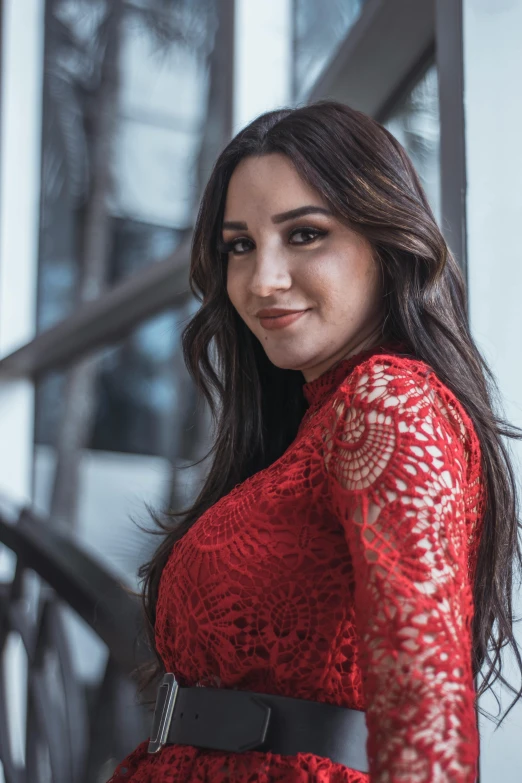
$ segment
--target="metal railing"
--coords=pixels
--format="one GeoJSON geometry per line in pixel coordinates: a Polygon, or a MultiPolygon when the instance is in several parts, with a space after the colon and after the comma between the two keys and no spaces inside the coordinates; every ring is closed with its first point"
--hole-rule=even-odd
{"type": "Polygon", "coordinates": [[[47,521],[38,518],[25,508],[14,523],[0,510],[0,549],[7,547],[17,560],[11,578],[0,583],[0,757],[6,783],[105,783],[117,763],[149,734],[150,711],[138,703],[133,671],[151,656],[142,642],[138,642],[141,619],[139,601],[67,536],[52,528],[47,521]],[[83,683],[76,672],[67,616],[72,611],[88,625],[107,647],[108,655],[103,674],[95,686],[83,683]],[[7,646],[12,637],[21,640],[27,664],[26,676],[20,673],[18,688],[23,687],[26,707],[25,741],[12,736],[13,715],[12,690],[6,672],[7,646]],[[25,754],[15,753],[13,747],[25,745],[25,754]]]}

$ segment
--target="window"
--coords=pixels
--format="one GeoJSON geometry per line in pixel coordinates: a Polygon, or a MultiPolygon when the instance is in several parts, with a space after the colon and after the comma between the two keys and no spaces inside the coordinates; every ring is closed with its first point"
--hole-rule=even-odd
{"type": "Polygon", "coordinates": [[[294,0],[294,57],[293,68],[294,100],[304,100],[324,69],[332,58],[338,46],[344,39],[359,16],[365,0],[330,0],[325,3],[314,0],[294,0]]]}
{"type": "Polygon", "coordinates": [[[47,4],[45,31],[44,112],[43,121],[41,211],[39,258],[38,330],[46,329],[72,312],[80,300],[91,299],[136,269],[166,256],[176,247],[183,231],[191,228],[198,195],[198,158],[206,122],[209,71],[208,62],[214,43],[217,21],[214,0],[203,0],[197,4],[136,2],[122,4],[84,0],[54,0],[47,4]],[[128,248],[131,236],[137,244],[128,248]]]}
{"type": "Polygon", "coordinates": [[[440,191],[440,124],[438,94],[438,83],[436,66],[432,63],[407,93],[402,96],[384,120],[383,124],[401,143],[410,157],[420,178],[439,225],[441,216],[440,191]]]}

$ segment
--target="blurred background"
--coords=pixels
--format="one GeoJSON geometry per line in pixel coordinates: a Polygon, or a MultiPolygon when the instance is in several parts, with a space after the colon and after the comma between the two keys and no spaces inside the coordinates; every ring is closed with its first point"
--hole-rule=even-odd
{"type": "MultiPolygon", "coordinates": [[[[440,225],[467,278],[472,331],[498,381],[508,419],[522,426],[521,290],[522,268],[517,230],[522,212],[521,95],[514,87],[522,75],[521,0],[1,0],[0,7],[0,491],[2,498],[0,537],[0,782],[106,781],[117,761],[147,734],[148,722],[134,705],[134,687],[127,677],[137,653],[132,646],[137,569],[159,542],[141,528],[151,526],[147,503],[157,510],[189,504],[205,476],[210,417],[185,371],[179,333],[198,305],[188,290],[189,245],[200,195],[216,156],[233,134],[262,111],[327,98],[340,100],[377,118],[401,141],[413,160],[440,225]],[[126,704],[129,723],[113,726],[126,704]]],[[[481,783],[520,781],[522,712],[518,703],[496,734],[492,723],[481,718],[481,783]]],[[[496,700],[487,694],[482,707],[496,714],[496,700]]],[[[495,690],[504,707],[511,701],[500,689],[495,690]]]]}

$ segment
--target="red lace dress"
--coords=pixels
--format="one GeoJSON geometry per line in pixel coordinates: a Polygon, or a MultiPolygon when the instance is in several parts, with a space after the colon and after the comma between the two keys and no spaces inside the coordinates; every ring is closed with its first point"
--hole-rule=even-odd
{"type": "Polygon", "coordinates": [[[234,688],[292,696],[366,710],[370,776],[309,753],[287,756],[256,751],[235,754],[180,745],[164,747],[158,755],[148,755],[145,741],[117,768],[110,783],[230,783],[474,783],[477,772],[478,746],[471,658],[472,582],[479,534],[482,504],[479,445],[470,420],[456,399],[424,363],[381,347],[344,360],[303,387],[309,405],[293,443],[277,461],[240,484],[207,511],[174,547],[162,577],[157,612],[157,645],[167,670],[174,672],[180,685],[234,688]]]}

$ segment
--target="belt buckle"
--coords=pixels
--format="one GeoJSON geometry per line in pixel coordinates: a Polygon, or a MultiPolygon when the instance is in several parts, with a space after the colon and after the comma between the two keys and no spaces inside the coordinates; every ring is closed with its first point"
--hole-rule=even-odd
{"type": "Polygon", "coordinates": [[[177,696],[178,690],[178,684],[173,673],[165,673],[158,691],[152,725],[151,735],[149,740],[148,751],[151,754],[159,752],[167,740],[177,696]]]}

